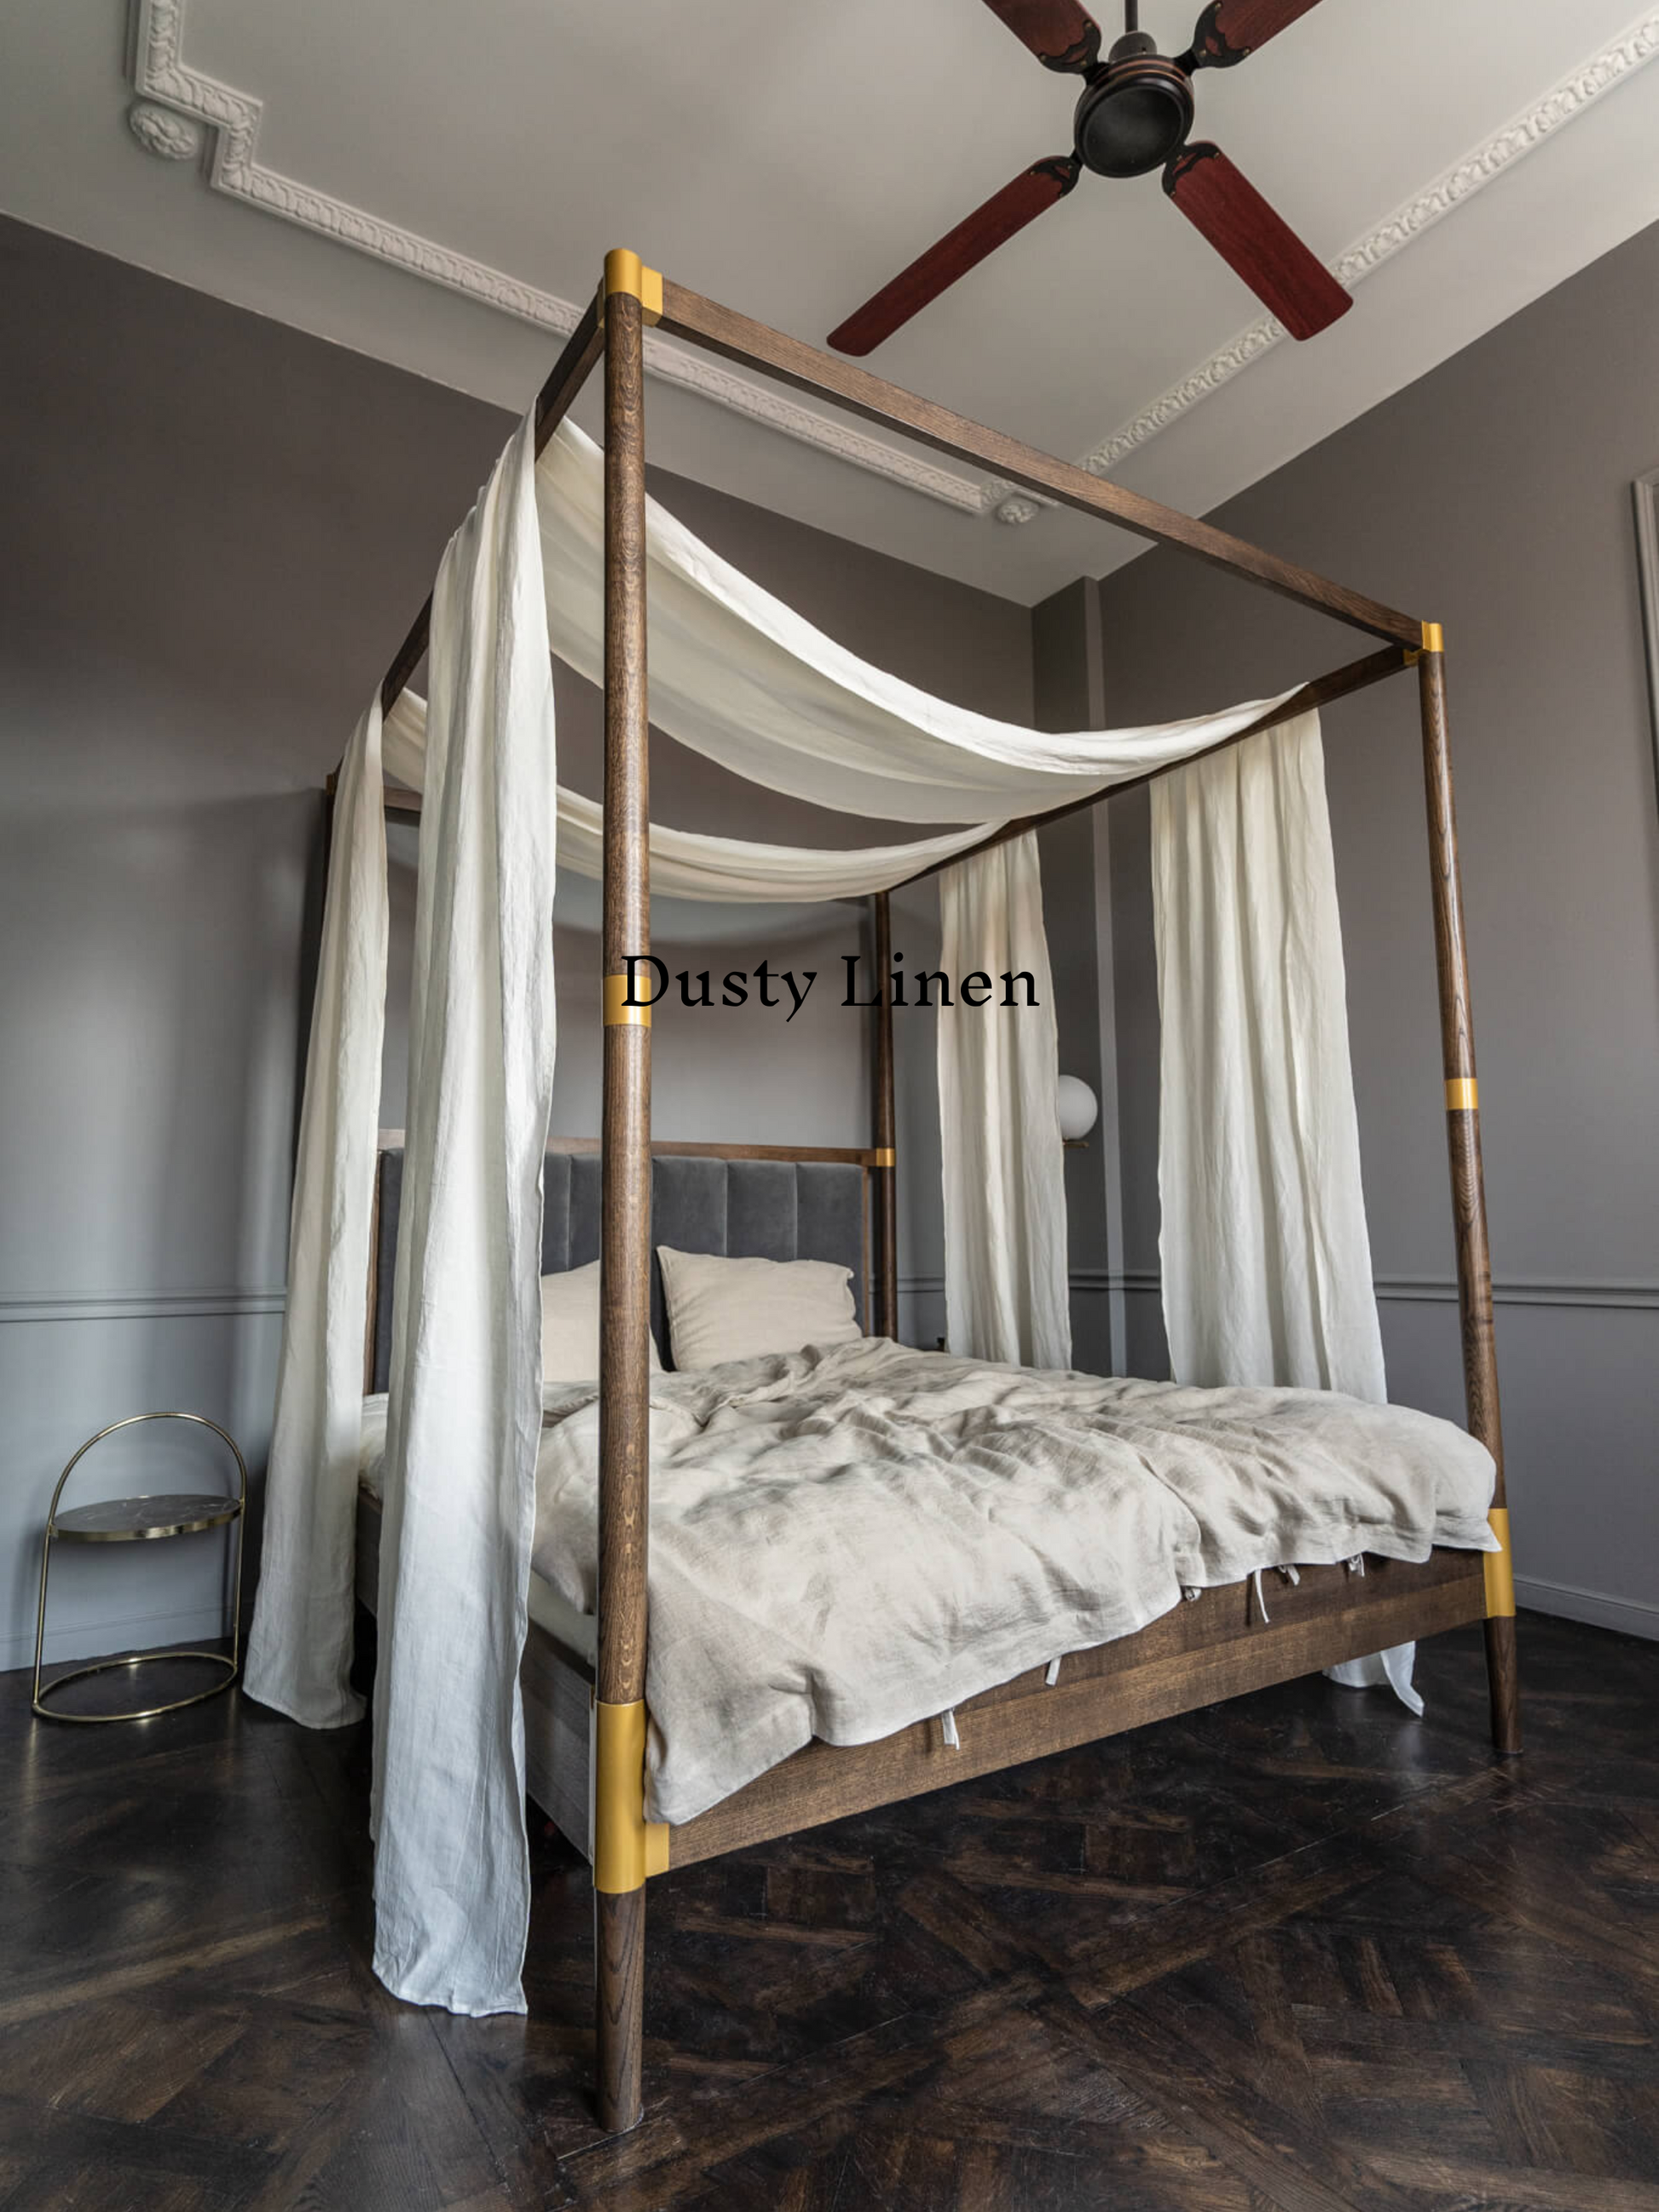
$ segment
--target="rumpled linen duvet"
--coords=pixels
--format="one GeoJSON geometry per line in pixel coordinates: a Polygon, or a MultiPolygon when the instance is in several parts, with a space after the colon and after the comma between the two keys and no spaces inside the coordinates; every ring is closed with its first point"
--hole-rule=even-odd
{"type": "MultiPolygon", "coordinates": [[[[868,1340],[652,1378],[647,1809],[657,1820],[687,1822],[815,1737],[842,1745],[876,1740],[1060,1656],[1133,1632],[1180,1603],[1186,1589],[1221,1585],[1280,1563],[1336,1564],[1362,1553],[1421,1562],[1435,1543],[1486,1551],[1494,1465],[1483,1447],[1452,1424],[1413,1410],[1296,1389],[1194,1388],[990,1364],[868,1340]]],[[[595,1608],[598,1409],[593,1389],[550,1387],[538,1467],[535,1570],[585,1612],[595,1608]]]]}

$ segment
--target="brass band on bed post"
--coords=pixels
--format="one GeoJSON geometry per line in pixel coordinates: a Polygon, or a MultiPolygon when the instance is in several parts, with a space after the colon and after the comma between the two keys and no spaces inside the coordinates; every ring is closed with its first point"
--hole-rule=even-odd
{"type": "MultiPolygon", "coordinates": [[[[651,1154],[649,1024],[605,1018],[603,1030],[602,1210],[597,1699],[593,1759],[598,2108],[600,2124],[612,2133],[633,2128],[642,2116],[642,1990],[647,1856],[643,1803],[647,1590],[651,1154]]],[[[607,983],[649,948],[648,767],[641,269],[635,256],[613,252],[605,261],[605,565],[603,969],[607,983]]],[[[617,997],[612,988],[602,1000],[607,1017],[617,997]]]]}
{"type": "Polygon", "coordinates": [[[882,890],[872,896],[873,951],[877,998],[875,1018],[873,1146],[878,1157],[872,1169],[878,1236],[878,1276],[875,1333],[896,1340],[898,1322],[896,1180],[896,1090],[892,1009],[885,982],[891,969],[890,894],[882,890]]]}
{"type": "Polygon", "coordinates": [[[1445,1095],[1468,1428],[1492,1452],[1497,1471],[1491,1522],[1504,1549],[1487,1557],[1486,1637],[1493,1742],[1501,1753],[1521,1751],[1513,1583],[1494,1336],[1492,1301],[1468,963],[1449,737],[1443,636],[1439,624],[1425,623],[1419,671],[1445,1095]]]}

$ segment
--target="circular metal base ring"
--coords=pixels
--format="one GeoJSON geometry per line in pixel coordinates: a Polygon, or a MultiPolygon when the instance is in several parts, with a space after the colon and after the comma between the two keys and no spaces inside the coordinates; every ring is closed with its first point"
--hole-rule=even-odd
{"type": "Polygon", "coordinates": [[[185,1650],[113,1658],[78,1667],[41,1686],[31,1705],[37,1716],[74,1724],[95,1725],[144,1719],[174,1711],[215,1697],[232,1685],[239,1672],[238,1662],[223,1653],[185,1650]],[[136,1669],[146,1664],[169,1660],[202,1660],[224,1669],[222,1678],[191,1695],[146,1708],[112,1713],[77,1713],[50,1706],[46,1700],[72,1682],[115,1668],[136,1669]]]}

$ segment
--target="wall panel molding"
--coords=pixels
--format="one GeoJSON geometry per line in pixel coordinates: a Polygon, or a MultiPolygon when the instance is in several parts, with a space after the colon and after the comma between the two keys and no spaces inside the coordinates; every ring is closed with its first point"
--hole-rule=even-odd
{"type": "MultiPolygon", "coordinates": [[[[283,1289],[230,1287],[159,1293],[131,1292],[94,1293],[69,1297],[0,1297],[0,1324],[174,1319],[198,1316],[277,1316],[285,1311],[286,1294],[283,1289]]],[[[1494,1282],[1496,1304],[1659,1311],[1659,1282],[1566,1281],[1514,1278],[1494,1282]]],[[[1157,1270],[1074,1269],[1067,1279],[1073,1293],[1158,1295],[1162,1286],[1157,1270]]],[[[1376,1279],[1374,1290],[1380,1302],[1456,1304],[1458,1293],[1455,1279],[1391,1277],[1376,1279]]],[[[911,1297],[944,1295],[945,1280],[940,1273],[901,1274],[899,1291],[911,1297]]]]}
{"type": "MultiPolygon", "coordinates": [[[[1570,1281],[1524,1278],[1508,1278],[1493,1280],[1494,1304],[1635,1310],[1659,1310],[1659,1283],[1570,1281]]],[[[1457,1285],[1453,1279],[1391,1277],[1377,1279],[1375,1288],[1380,1301],[1457,1303],[1457,1285]]]]}
{"type": "MultiPolygon", "coordinates": [[[[132,0],[131,75],[138,97],[128,121],[139,142],[165,159],[187,158],[195,149],[163,128],[167,111],[212,139],[204,173],[211,190],[564,338],[574,328],[582,307],[278,172],[257,159],[263,104],[259,100],[189,66],[183,58],[186,0],[132,0]]],[[[917,493],[964,512],[978,513],[988,504],[983,486],[918,454],[894,448],[847,422],[804,405],[777,386],[754,383],[712,358],[647,335],[647,367],[654,377],[917,493]]]]}
{"type": "Polygon", "coordinates": [[[106,1322],[116,1321],[162,1321],[204,1316],[279,1316],[285,1310],[286,1294],[283,1289],[232,1288],[188,1290],[173,1292],[107,1292],[64,1297],[0,1297],[0,1323],[106,1322]]]}
{"type": "MultiPolygon", "coordinates": [[[[257,159],[262,101],[187,64],[183,55],[187,0],[130,0],[130,71],[137,98],[128,120],[137,139],[161,159],[190,160],[205,139],[205,178],[211,190],[562,337],[576,322],[580,307],[264,165],[257,159]]],[[[1372,227],[1331,264],[1351,289],[1659,55],[1659,6],[1649,6],[1620,32],[1372,227]]],[[[966,513],[994,512],[1003,523],[1024,525],[1052,503],[1000,482],[975,483],[920,455],[895,448],[769,386],[755,383],[708,357],[647,337],[647,367],[656,378],[920,495],[966,513]]],[[[1101,477],[1280,343],[1286,333],[1274,318],[1261,317],[1082,455],[1079,465],[1101,477]]]]}
{"type": "MultiPolygon", "coordinates": [[[[1649,6],[1609,42],[1589,55],[1492,135],[1469,149],[1352,244],[1331,265],[1339,280],[1351,290],[1659,56],[1659,7],[1649,6]]],[[[1278,346],[1288,335],[1278,319],[1267,315],[1253,323],[1080,458],[1079,465],[1103,477],[1194,406],[1278,346]]],[[[1028,523],[1052,502],[1005,485],[990,488],[999,520],[1015,525],[1028,523]]]]}
{"type": "MultiPolygon", "coordinates": [[[[1494,1304],[1509,1305],[1659,1311],[1659,1281],[1571,1281],[1516,1277],[1496,1280],[1493,1286],[1494,1304]]],[[[1158,1295],[1162,1280],[1158,1270],[1136,1270],[1073,1269],[1068,1279],[1073,1293],[1158,1295]]],[[[1457,1304],[1458,1290],[1455,1278],[1376,1277],[1374,1291],[1380,1302],[1457,1304]]],[[[942,1275],[901,1276],[901,1291],[919,1295],[944,1291],[942,1275]]]]}

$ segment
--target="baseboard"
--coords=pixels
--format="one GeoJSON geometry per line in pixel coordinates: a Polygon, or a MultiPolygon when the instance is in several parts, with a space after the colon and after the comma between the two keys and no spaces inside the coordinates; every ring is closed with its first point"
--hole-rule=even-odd
{"type": "Polygon", "coordinates": [[[1659,1642],[1659,1605],[1620,1599],[1570,1586],[1517,1576],[1516,1583],[1516,1599],[1521,1605],[1543,1613],[1659,1642]]]}
{"type": "MultiPolygon", "coordinates": [[[[48,1669],[111,1656],[171,1645],[210,1645],[228,1633],[228,1609],[198,1607],[186,1612],[143,1614],[70,1626],[47,1635],[44,1662],[48,1669]]],[[[27,1627],[0,1640],[0,1670],[33,1668],[34,1627],[32,1617],[27,1627]]]]}

